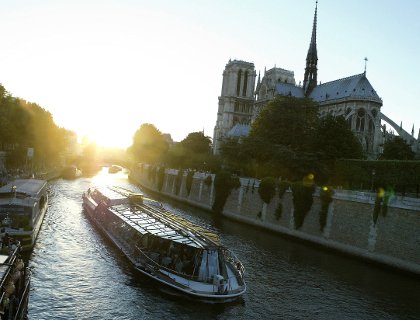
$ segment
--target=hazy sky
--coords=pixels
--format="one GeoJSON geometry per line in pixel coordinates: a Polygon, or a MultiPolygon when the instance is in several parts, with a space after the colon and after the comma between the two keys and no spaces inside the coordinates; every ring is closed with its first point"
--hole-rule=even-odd
{"type": "MultiPolygon", "coordinates": [[[[36,103],[51,112],[57,124],[98,141],[103,144],[128,146],[135,131],[143,123],[152,123],[164,133],[170,133],[175,140],[182,140],[190,132],[205,130],[205,134],[212,137],[215,123],[224,67],[230,58],[254,62],[257,72],[276,66],[294,71],[297,83],[303,79],[305,60],[310,40],[315,1],[309,0],[230,0],[153,0],[149,1],[133,0],[1,0],[0,5],[0,81],[11,94],[36,103]]],[[[367,77],[383,101],[382,112],[410,132],[414,123],[416,138],[420,125],[420,69],[420,0],[356,0],[350,1],[320,0],[318,6],[318,80],[325,82],[360,73],[364,70],[364,57],[368,58],[367,77]]]]}

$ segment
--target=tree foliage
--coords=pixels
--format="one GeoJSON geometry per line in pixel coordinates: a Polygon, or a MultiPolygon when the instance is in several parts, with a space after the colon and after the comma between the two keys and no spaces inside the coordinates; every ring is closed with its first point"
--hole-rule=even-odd
{"type": "Polygon", "coordinates": [[[267,204],[269,204],[273,197],[274,197],[276,189],[276,182],[274,178],[272,177],[266,177],[261,180],[258,190],[258,192],[262,200],[267,204]]]}
{"type": "Polygon", "coordinates": [[[383,153],[381,157],[381,159],[386,160],[413,160],[415,155],[410,146],[400,137],[397,136],[387,141],[384,144],[384,148],[383,153]]]}
{"type": "Polygon", "coordinates": [[[193,132],[188,134],[186,138],[181,141],[180,144],[187,150],[192,153],[201,154],[210,154],[211,150],[211,141],[210,137],[206,136],[205,136],[203,132],[193,132]]]}
{"type": "Polygon", "coordinates": [[[250,139],[262,140],[274,146],[282,145],[287,147],[294,151],[311,151],[311,145],[318,122],[318,115],[316,105],[312,100],[304,98],[286,97],[278,97],[268,103],[252,125],[250,133],[250,139]]]}
{"type": "Polygon", "coordinates": [[[312,100],[304,98],[284,97],[279,97],[270,101],[253,123],[249,137],[245,139],[243,143],[244,152],[248,154],[252,157],[255,171],[253,175],[258,177],[265,176],[279,176],[286,177],[291,180],[299,179],[309,172],[316,170],[316,156],[313,147],[319,120],[316,105],[312,100]]]}
{"type": "Polygon", "coordinates": [[[215,171],[219,168],[218,160],[215,156],[211,154],[211,139],[203,134],[203,132],[192,132],[187,135],[187,137],[180,142],[175,144],[170,147],[163,161],[170,167],[210,171],[215,171]]]}
{"type": "Polygon", "coordinates": [[[239,178],[235,175],[233,175],[229,172],[225,171],[221,171],[216,174],[214,183],[215,193],[215,199],[212,208],[213,212],[218,213],[222,212],[227,199],[233,189],[240,187],[240,182],[239,178]]]}
{"type": "Polygon", "coordinates": [[[31,164],[33,168],[40,167],[56,164],[68,146],[74,133],[56,125],[50,112],[47,111],[35,103],[31,103],[19,98],[14,97],[6,91],[7,90],[0,84],[0,150],[8,151],[7,164],[10,167],[23,167],[27,162],[27,148],[33,148],[35,152],[31,164]]]}
{"type": "Polygon", "coordinates": [[[359,159],[363,158],[363,151],[362,146],[357,138],[351,130],[348,124],[342,116],[338,117],[335,117],[328,115],[321,119],[318,126],[316,135],[314,148],[319,152],[321,157],[326,160],[347,159],[359,159]]]}
{"type": "Polygon", "coordinates": [[[168,150],[169,146],[163,134],[152,124],[142,124],[139,129],[134,133],[132,145],[129,147],[129,151],[134,157],[137,161],[152,164],[156,164],[160,162],[168,150]]]}

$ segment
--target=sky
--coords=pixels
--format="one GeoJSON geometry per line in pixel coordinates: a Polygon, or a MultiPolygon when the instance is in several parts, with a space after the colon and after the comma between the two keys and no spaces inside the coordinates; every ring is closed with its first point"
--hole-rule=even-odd
{"type": "MultiPolygon", "coordinates": [[[[223,71],[230,58],[253,62],[258,73],[275,66],[294,71],[296,82],[302,81],[311,34],[315,4],[314,0],[149,0],[1,0],[0,5],[0,83],[14,96],[36,103],[51,113],[57,124],[103,145],[127,147],[131,144],[134,133],[144,123],[153,123],[162,133],[169,133],[175,141],[180,141],[190,133],[204,130],[206,135],[212,137],[217,116],[218,100],[221,90],[223,71]]],[[[318,7],[317,46],[318,50],[318,80],[324,83],[363,72],[367,56],[367,77],[383,101],[382,112],[409,132],[414,128],[416,139],[420,125],[420,62],[420,0],[355,0],[351,1],[319,0],[318,7]]]]}

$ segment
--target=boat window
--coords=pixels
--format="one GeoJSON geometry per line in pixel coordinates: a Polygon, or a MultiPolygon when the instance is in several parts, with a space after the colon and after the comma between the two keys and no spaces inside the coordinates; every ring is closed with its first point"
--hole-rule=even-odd
{"type": "Polygon", "coordinates": [[[204,250],[202,255],[201,262],[199,270],[199,280],[204,281],[211,281],[212,277],[213,276],[219,274],[220,274],[219,269],[218,256],[218,254],[217,250],[204,250]]]}

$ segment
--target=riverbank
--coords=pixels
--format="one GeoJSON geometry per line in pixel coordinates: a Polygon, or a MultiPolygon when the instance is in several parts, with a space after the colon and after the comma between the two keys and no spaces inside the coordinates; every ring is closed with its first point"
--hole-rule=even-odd
{"type": "MultiPolygon", "coordinates": [[[[417,232],[420,228],[420,199],[403,197],[394,197],[389,202],[385,216],[380,214],[375,224],[373,217],[374,215],[376,195],[368,192],[359,192],[344,190],[336,190],[325,217],[325,228],[320,228],[320,216],[322,203],[319,197],[319,192],[315,192],[312,206],[299,230],[295,230],[294,219],[293,194],[288,190],[280,199],[277,195],[268,205],[264,205],[258,194],[258,180],[241,179],[241,186],[231,193],[226,203],[222,214],[228,218],[318,245],[386,266],[399,269],[420,276],[420,238],[417,232]],[[282,208],[282,213],[280,217],[276,211],[280,204],[282,208]]],[[[214,198],[214,178],[212,174],[211,184],[206,183],[207,174],[195,173],[192,179],[190,192],[187,191],[187,179],[186,174],[179,178],[177,170],[167,169],[160,186],[157,178],[150,175],[148,166],[144,165],[132,169],[130,177],[134,182],[151,191],[178,201],[210,211],[214,198]]]]}

